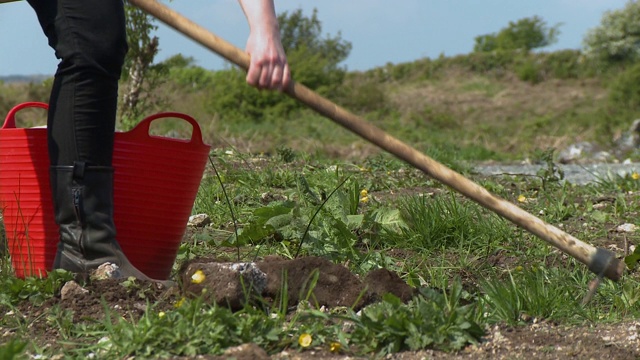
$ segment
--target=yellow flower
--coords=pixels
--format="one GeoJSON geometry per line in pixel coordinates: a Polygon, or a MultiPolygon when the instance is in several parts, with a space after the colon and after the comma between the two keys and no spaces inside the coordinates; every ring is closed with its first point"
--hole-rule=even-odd
{"type": "Polygon", "coordinates": [[[185,297],[183,297],[177,301],[174,305],[175,308],[180,308],[183,304],[185,301],[186,300],[185,297]]]}
{"type": "Polygon", "coordinates": [[[366,189],[362,189],[360,192],[360,202],[363,203],[367,203],[369,199],[368,196],[368,191],[366,189]]]}
{"type": "Polygon", "coordinates": [[[298,342],[300,346],[305,348],[310,346],[312,342],[312,337],[311,335],[307,333],[304,333],[299,336],[298,342]]]}
{"type": "Polygon", "coordinates": [[[341,349],[341,344],[338,342],[331,342],[330,345],[330,352],[335,353],[339,352],[341,349]]]}
{"type": "Polygon", "coordinates": [[[515,267],[515,270],[519,272],[522,271],[523,271],[523,267],[519,265],[515,267]]]}
{"type": "Polygon", "coordinates": [[[518,200],[518,202],[522,203],[527,201],[527,199],[524,195],[520,195],[517,200],[518,200]]]}
{"type": "Polygon", "coordinates": [[[166,315],[165,312],[162,311],[158,313],[158,317],[161,318],[162,318],[166,315]]]}
{"type": "Polygon", "coordinates": [[[195,284],[199,284],[203,282],[206,278],[205,274],[201,271],[203,270],[197,270],[191,277],[191,282],[195,284]]]}
{"type": "Polygon", "coordinates": [[[631,178],[634,180],[636,180],[640,179],[640,174],[636,172],[634,172],[631,174],[631,178]]]}

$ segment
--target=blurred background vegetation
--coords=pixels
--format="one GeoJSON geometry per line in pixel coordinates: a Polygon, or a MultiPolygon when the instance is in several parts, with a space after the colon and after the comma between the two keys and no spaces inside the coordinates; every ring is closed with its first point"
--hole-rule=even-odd
{"type": "MultiPolygon", "coordinates": [[[[560,148],[579,141],[592,141],[607,147],[625,132],[640,110],[640,4],[630,1],[624,8],[606,13],[598,26],[585,34],[583,49],[548,52],[542,50],[561,36],[561,24],[549,25],[539,17],[524,18],[506,24],[498,33],[477,35],[472,53],[451,57],[425,58],[406,63],[390,64],[365,71],[349,71],[341,65],[350,53],[351,43],[339,34],[324,34],[317,11],[305,15],[301,10],[279,14],[283,42],[290,60],[293,78],[439,160],[454,157],[470,161],[515,161],[535,157],[541,149],[560,148]]],[[[155,23],[149,16],[130,6],[127,10],[130,49],[122,78],[118,129],[128,130],[146,116],[159,111],[180,111],[195,117],[203,127],[206,141],[215,146],[232,146],[243,152],[272,154],[283,146],[319,157],[355,159],[375,155],[378,150],[280,93],[259,91],[244,84],[244,72],[232,66],[222,70],[212,71],[197,66],[194,59],[179,54],[158,63],[155,58],[161,40],[154,36],[155,23]]],[[[23,101],[47,101],[51,83],[50,79],[40,83],[0,83],[0,114],[23,101]]],[[[191,130],[179,121],[161,121],[153,132],[171,136],[188,137],[191,130]]],[[[42,111],[30,110],[21,115],[22,126],[44,123],[42,111]]]]}

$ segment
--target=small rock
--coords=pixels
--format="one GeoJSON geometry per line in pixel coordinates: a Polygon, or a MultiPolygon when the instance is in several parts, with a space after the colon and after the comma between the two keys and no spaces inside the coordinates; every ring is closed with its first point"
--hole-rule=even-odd
{"type": "Polygon", "coordinates": [[[61,297],[62,301],[70,300],[80,295],[85,294],[90,291],[84,288],[74,281],[67,281],[63,286],[61,290],[61,297]]]}
{"type": "Polygon", "coordinates": [[[618,138],[614,138],[615,151],[622,155],[626,155],[636,149],[640,146],[640,119],[635,119],[632,123],[629,129],[625,132],[621,134],[618,138]]]}
{"type": "Polygon", "coordinates": [[[593,209],[598,210],[600,210],[607,207],[608,205],[607,203],[603,202],[601,203],[597,203],[593,205],[593,209]]]}
{"type": "Polygon", "coordinates": [[[189,217],[188,224],[186,225],[193,227],[203,227],[211,223],[211,221],[210,217],[206,214],[197,214],[189,217]]]}
{"type": "Polygon", "coordinates": [[[625,224],[620,225],[615,229],[619,232],[624,232],[629,233],[634,232],[637,230],[637,226],[633,224],[629,223],[625,223],[625,224]]]}
{"type": "Polygon", "coordinates": [[[493,334],[493,340],[495,343],[508,342],[509,340],[499,331],[495,331],[493,334]]]}
{"type": "Polygon", "coordinates": [[[580,142],[571,145],[559,152],[557,161],[562,164],[567,164],[576,163],[590,156],[596,152],[596,149],[594,144],[587,142],[580,142]]]}
{"type": "Polygon", "coordinates": [[[354,331],[356,328],[356,326],[354,322],[349,321],[345,321],[342,325],[342,332],[346,333],[350,333],[354,331]]]}
{"type": "Polygon", "coordinates": [[[591,156],[591,161],[594,162],[599,163],[618,162],[618,161],[610,152],[606,151],[598,151],[591,156]]]}
{"type": "Polygon", "coordinates": [[[522,313],[520,316],[520,320],[525,321],[523,322],[528,322],[532,320],[533,318],[533,317],[525,313],[522,313]]]}
{"type": "Polygon", "coordinates": [[[615,244],[611,244],[606,247],[613,252],[621,252],[624,250],[620,248],[615,244]]]}
{"type": "Polygon", "coordinates": [[[118,265],[108,262],[106,262],[91,272],[90,277],[93,281],[97,281],[115,278],[119,277],[117,273],[119,269],[118,265]]]}

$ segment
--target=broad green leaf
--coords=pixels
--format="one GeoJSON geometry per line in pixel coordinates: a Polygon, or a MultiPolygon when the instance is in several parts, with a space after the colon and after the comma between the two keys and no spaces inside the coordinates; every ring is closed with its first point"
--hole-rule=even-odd
{"type": "Polygon", "coordinates": [[[348,215],[346,218],[347,222],[346,224],[349,228],[354,229],[360,227],[362,224],[364,219],[364,215],[348,215]]]}
{"type": "Polygon", "coordinates": [[[373,220],[380,225],[387,231],[399,233],[401,229],[406,227],[406,223],[402,219],[400,211],[398,209],[380,208],[373,211],[373,220]]]}

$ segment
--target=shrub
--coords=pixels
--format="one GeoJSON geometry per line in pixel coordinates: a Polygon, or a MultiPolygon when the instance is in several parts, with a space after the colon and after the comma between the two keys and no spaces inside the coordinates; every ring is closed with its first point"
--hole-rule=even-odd
{"type": "Polygon", "coordinates": [[[622,62],[631,62],[640,59],[640,3],[635,1],[628,1],[624,8],[619,10],[606,12],[602,17],[600,25],[588,31],[583,41],[584,45],[584,52],[587,57],[598,61],[607,66],[622,62]]]}
{"type": "Polygon", "coordinates": [[[387,97],[381,85],[377,82],[363,79],[362,81],[355,80],[347,82],[341,89],[339,97],[337,101],[341,106],[358,113],[363,113],[384,110],[387,106],[387,97]]]}
{"type": "Polygon", "coordinates": [[[527,59],[521,64],[516,67],[515,71],[519,79],[523,81],[528,82],[532,84],[536,84],[542,81],[542,76],[538,65],[534,59],[527,59]]]}
{"type": "Polygon", "coordinates": [[[580,60],[581,58],[581,52],[577,50],[562,50],[560,51],[553,52],[546,54],[541,54],[542,67],[544,72],[553,78],[562,79],[578,78],[583,75],[588,73],[588,68],[586,63],[580,60]]]}
{"type": "Polygon", "coordinates": [[[481,74],[486,74],[492,72],[503,72],[509,68],[513,63],[516,56],[516,51],[497,50],[499,51],[485,52],[480,52],[457,56],[450,59],[451,63],[461,65],[473,72],[481,74]]]}
{"type": "Polygon", "coordinates": [[[213,86],[215,77],[214,72],[195,65],[195,59],[192,57],[185,57],[181,54],[177,54],[167,59],[160,64],[166,71],[172,83],[180,86],[185,90],[195,91],[205,89],[213,86]]]}
{"type": "Polygon", "coordinates": [[[618,75],[610,85],[609,101],[612,108],[623,109],[629,111],[640,111],[640,63],[638,63],[618,75]]]}
{"type": "Polygon", "coordinates": [[[521,19],[515,22],[509,22],[509,25],[501,30],[496,34],[492,34],[482,35],[475,38],[474,52],[490,52],[498,50],[520,50],[529,51],[533,49],[540,48],[556,43],[559,32],[559,25],[549,28],[544,20],[539,17],[535,16],[534,17],[521,19]]]}

